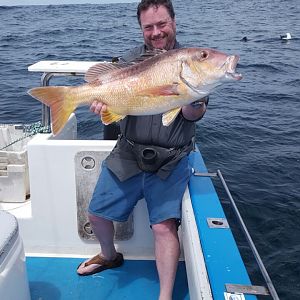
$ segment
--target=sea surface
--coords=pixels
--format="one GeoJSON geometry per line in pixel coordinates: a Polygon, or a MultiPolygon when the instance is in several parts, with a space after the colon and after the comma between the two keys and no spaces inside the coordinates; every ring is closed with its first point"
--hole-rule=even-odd
{"type": "MultiPolygon", "coordinates": [[[[214,48],[240,56],[239,70],[244,76],[243,81],[223,85],[211,94],[208,110],[204,118],[197,123],[197,143],[211,172],[220,169],[227,182],[239,209],[281,299],[287,300],[300,299],[300,110],[300,10],[299,0],[239,0],[185,1],[175,0],[178,40],[187,46],[201,46],[214,48]],[[284,43],[279,37],[287,32],[292,33],[292,40],[284,43]],[[248,42],[240,41],[247,36],[248,42]]],[[[34,6],[0,7],[0,123],[31,123],[41,120],[41,104],[26,94],[28,89],[40,85],[40,74],[27,72],[28,66],[40,60],[74,60],[93,61],[109,60],[114,56],[120,56],[126,51],[142,42],[142,36],[136,20],[136,3],[129,4],[34,6]]],[[[76,110],[79,126],[79,139],[102,139],[103,127],[96,116],[89,112],[88,106],[76,110]]],[[[234,230],[255,283],[259,276],[251,255],[238,229],[234,230]]],[[[50,84],[75,84],[83,82],[81,77],[75,80],[56,78],[50,84]]],[[[227,212],[232,217],[232,212],[220,185],[215,182],[227,212]]]]}

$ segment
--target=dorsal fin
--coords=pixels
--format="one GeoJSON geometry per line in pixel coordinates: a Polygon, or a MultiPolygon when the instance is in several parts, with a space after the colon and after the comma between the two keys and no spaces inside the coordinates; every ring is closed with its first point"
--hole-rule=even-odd
{"type": "Polygon", "coordinates": [[[154,56],[162,54],[168,51],[164,49],[153,49],[151,50],[147,50],[140,56],[154,56]]]}
{"type": "Polygon", "coordinates": [[[146,60],[153,57],[161,54],[166,52],[166,50],[160,49],[155,49],[153,50],[148,50],[132,61],[128,62],[121,62],[115,63],[105,62],[96,64],[89,68],[85,75],[84,80],[87,82],[92,82],[104,75],[117,70],[120,69],[126,68],[146,60]]]}
{"type": "Polygon", "coordinates": [[[116,63],[102,62],[104,63],[100,63],[96,64],[89,68],[85,75],[85,78],[84,78],[86,82],[92,82],[94,81],[103,75],[104,75],[117,70],[120,69],[125,68],[131,65],[132,64],[124,63],[116,63]]]}
{"type": "Polygon", "coordinates": [[[167,50],[161,49],[154,49],[152,50],[147,50],[138,57],[136,58],[132,61],[130,62],[133,64],[139,63],[146,60],[158,55],[160,55],[166,52],[167,52],[167,50]]]}

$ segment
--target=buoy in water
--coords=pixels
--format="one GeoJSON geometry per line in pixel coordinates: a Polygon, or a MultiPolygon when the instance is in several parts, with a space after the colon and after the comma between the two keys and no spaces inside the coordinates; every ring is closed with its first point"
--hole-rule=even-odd
{"type": "Polygon", "coordinates": [[[290,40],[291,38],[291,34],[290,33],[286,33],[286,35],[280,35],[281,40],[290,40]]]}

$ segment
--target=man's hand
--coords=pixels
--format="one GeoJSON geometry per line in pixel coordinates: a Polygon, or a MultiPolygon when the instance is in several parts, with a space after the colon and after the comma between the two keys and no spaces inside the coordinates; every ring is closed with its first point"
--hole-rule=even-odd
{"type": "Polygon", "coordinates": [[[103,103],[96,100],[94,101],[93,101],[90,107],[90,111],[95,112],[93,113],[100,115],[101,117],[101,114],[107,110],[107,105],[103,103]]]}
{"type": "Polygon", "coordinates": [[[192,121],[200,120],[204,115],[206,111],[208,102],[208,96],[207,96],[189,105],[183,106],[182,109],[182,114],[185,119],[192,121]]]}

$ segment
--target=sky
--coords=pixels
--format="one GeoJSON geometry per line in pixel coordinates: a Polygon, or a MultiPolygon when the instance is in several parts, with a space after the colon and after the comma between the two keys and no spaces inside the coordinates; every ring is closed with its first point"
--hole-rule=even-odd
{"type": "Polygon", "coordinates": [[[51,5],[60,4],[84,4],[88,3],[93,4],[114,3],[126,3],[139,2],[136,0],[0,0],[0,6],[6,6],[27,5],[46,5],[53,4],[51,5]]]}

